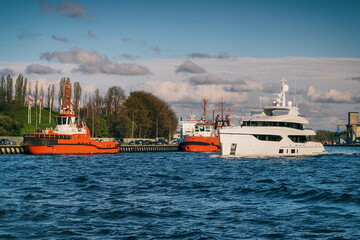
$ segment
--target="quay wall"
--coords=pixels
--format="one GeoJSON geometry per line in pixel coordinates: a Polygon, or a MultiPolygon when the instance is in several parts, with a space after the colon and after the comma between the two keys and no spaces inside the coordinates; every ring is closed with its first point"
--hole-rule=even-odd
{"type": "Polygon", "coordinates": [[[120,153],[123,152],[172,152],[179,151],[179,146],[177,145],[121,145],[120,149],[121,147],[120,153]]]}
{"type": "Polygon", "coordinates": [[[27,148],[23,146],[9,145],[4,145],[0,146],[0,154],[24,154],[28,153],[27,148]]]}
{"type": "MultiPolygon", "coordinates": [[[[121,152],[170,152],[179,151],[179,149],[178,145],[124,145],[119,148],[121,148],[120,153],[121,155],[121,152]]],[[[28,152],[26,147],[25,146],[13,145],[4,145],[0,146],[0,154],[27,154],[28,152]]]]}

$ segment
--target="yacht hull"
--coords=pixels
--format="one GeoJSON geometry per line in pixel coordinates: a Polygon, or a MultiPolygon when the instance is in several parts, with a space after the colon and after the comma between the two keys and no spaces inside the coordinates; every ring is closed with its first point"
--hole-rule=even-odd
{"type": "Polygon", "coordinates": [[[262,141],[258,139],[251,134],[247,133],[233,133],[220,132],[220,138],[222,153],[223,156],[266,156],[303,156],[314,155],[327,154],[322,144],[317,142],[313,142],[295,143],[286,137],[288,136],[282,136],[282,139],[279,141],[262,141]]]}

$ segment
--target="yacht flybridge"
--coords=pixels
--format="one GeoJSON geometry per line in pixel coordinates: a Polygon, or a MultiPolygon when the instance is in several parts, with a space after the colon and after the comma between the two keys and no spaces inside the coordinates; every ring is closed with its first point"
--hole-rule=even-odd
{"type": "Polygon", "coordinates": [[[326,152],[323,146],[320,142],[316,142],[310,141],[310,136],[316,135],[314,130],[305,129],[303,125],[309,123],[307,119],[299,115],[299,108],[295,107],[291,101],[286,102],[286,93],[289,89],[285,79],[281,79],[281,91],[273,102],[273,106],[264,108],[262,112],[252,116],[248,119],[243,121],[240,126],[229,127],[220,129],[220,139],[223,156],[288,156],[311,155],[325,154],[326,152]]]}

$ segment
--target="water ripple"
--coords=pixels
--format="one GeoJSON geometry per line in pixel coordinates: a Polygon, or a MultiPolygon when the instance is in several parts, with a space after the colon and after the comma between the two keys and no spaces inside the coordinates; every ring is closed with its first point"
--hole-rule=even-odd
{"type": "Polygon", "coordinates": [[[215,154],[189,153],[178,152],[170,153],[123,153],[116,155],[76,156],[30,156],[26,155],[0,156],[1,163],[0,186],[0,239],[178,239],[360,239],[360,175],[360,148],[344,148],[332,147],[327,155],[314,157],[292,158],[223,158],[215,154]]]}

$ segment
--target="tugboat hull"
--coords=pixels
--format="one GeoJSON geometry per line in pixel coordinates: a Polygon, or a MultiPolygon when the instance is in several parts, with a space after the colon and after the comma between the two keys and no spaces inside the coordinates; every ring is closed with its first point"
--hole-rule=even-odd
{"type": "Polygon", "coordinates": [[[220,146],[220,142],[218,137],[208,137],[192,136],[194,137],[189,137],[187,138],[182,142],[180,144],[182,151],[195,152],[216,152],[221,150],[220,146]]]}

